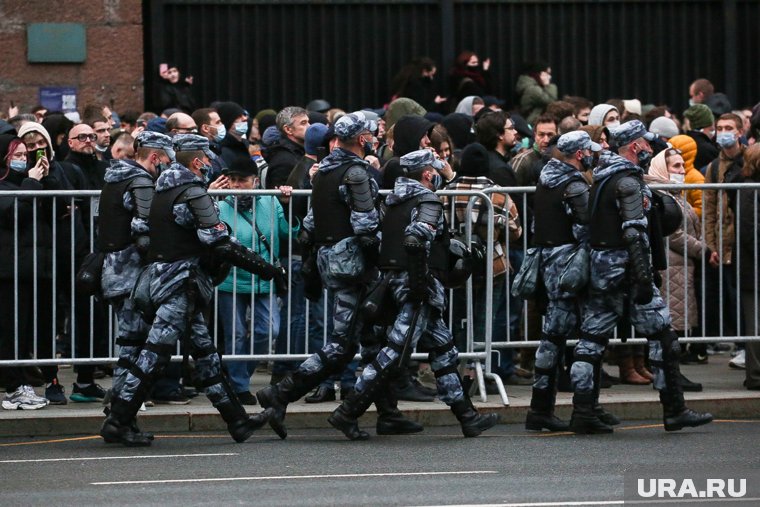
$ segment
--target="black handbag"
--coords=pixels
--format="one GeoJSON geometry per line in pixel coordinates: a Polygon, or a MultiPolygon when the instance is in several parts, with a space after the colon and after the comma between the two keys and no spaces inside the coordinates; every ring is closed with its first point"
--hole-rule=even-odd
{"type": "Polygon", "coordinates": [[[86,255],[76,275],[75,283],[75,287],[78,292],[87,296],[94,296],[101,292],[101,287],[102,271],[105,257],[105,253],[101,252],[92,252],[86,255]]]}

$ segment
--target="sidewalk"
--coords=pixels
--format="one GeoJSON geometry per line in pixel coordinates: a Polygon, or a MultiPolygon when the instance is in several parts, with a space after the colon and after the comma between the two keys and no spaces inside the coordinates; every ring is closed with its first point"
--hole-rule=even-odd
{"type": "MultiPolygon", "coordinates": [[[[713,413],[717,419],[750,418],[760,417],[760,391],[749,391],[743,388],[744,371],[729,369],[728,364],[730,355],[711,355],[709,365],[682,366],[682,371],[690,380],[704,384],[703,393],[685,393],[688,406],[694,409],[713,413]]],[[[0,437],[15,436],[41,437],[81,434],[97,434],[104,417],[100,403],[75,403],[70,401],[66,406],[51,406],[35,411],[16,411],[0,410],[0,437]]],[[[155,432],[166,433],[220,431],[225,429],[224,423],[205,397],[201,395],[193,399],[188,406],[157,405],[139,414],[141,428],[155,432]]],[[[601,404],[624,420],[660,420],[662,415],[657,392],[650,386],[617,385],[602,391],[601,404]]],[[[511,406],[505,407],[497,395],[490,395],[486,403],[481,403],[478,395],[473,400],[478,409],[500,413],[504,423],[523,423],[530,401],[530,386],[506,386],[511,406]]],[[[328,428],[327,417],[339,402],[308,404],[300,401],[289,405],[286,422],[289,429],[328,428]]],[[[443,403],[437,401],[432,403],[400,402],[398,407],[409,417],[426,426],[454,425],[455,418],[443,403]]],[[[571,411],[571,393],[558,393],[557,415],[568,419],[571,411]]],[[[60,380],[69,396],[74,376],[72,368],[61,369],[60,380]]],[[[374,406],[361,420],[362,427],[372,430],[375,422],[374,406]]],[[[268,382],[268,376],[256,373],[251,389],[254,393],[268,382]]],[[[617,368],[605,364],[605,370],[617,376],[617,368]]],[[[112,380],[108,377],[99,381],[106,389],[112,380]]],[[[260,406],[248,407],[249,412],[260,412],[260,406]]],[[[39,395],[43,388],[36,388],[39,395]]]]}

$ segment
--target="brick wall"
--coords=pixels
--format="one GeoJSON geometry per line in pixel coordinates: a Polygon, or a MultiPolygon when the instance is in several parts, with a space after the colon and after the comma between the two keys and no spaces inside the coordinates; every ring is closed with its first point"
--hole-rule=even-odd
{"type": "Polygon", "coordinates": [[[11,100],[25,113],[38,102],[38,92],[40,86],[72,86],[77,88],[79,111],[91,103],[110,105],[112,100],[115,111],[135,110],[142,111],[144,102],[143,71],[143,33],[141,0],[0,0],[0,45],[2,52],[0,67],[0,110],[6,114],[11,100]],[[80,23],[86,26],[87,57],[85,63],[47,64],[28,64],[26,26],[30,23],[80,23]]]}

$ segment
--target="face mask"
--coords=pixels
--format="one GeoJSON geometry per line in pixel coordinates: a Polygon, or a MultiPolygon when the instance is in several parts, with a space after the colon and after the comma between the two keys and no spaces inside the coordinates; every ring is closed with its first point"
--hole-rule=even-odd
{"type": "Polygon", "coordinates": [[[729,148],[736,144],[736,136],[734,132],[722,132],[717,135],[716,140],[717,144],[722,148],[729,148]]]}
{"type": "Polygon", "coordinates": [[[684,182],[684,174],[670,174],[670,180],[672,183],[679,184],[683,184],[684,182]]]}
{"type": "Polygon", "coordinates": [[[441,187],[443,183],[443,179],[440,174],[439,175],[436,171],[433,175],[432,180],[433,190],[438,190],[436,189],[442,188],[441,187]]]}
{"type": "Polygon", "coordinates": [[[25,161],[19,160],[11,160],[9,165],[10,169],[15,171],[18,172],[22,172],[26,171],[27,167],[27,163],[25,161]]]}
{"type": "Polygon", "coordinates": [[[648,168],[650,162],[652,158],[652,154],[643,150],[638,152],[637,157],[639,166],[644,169],[648,168]]]}
{"type": "MultiPolygon", "coordinates": [[[[215,142],[221,142],[224,138],[226,135],[226,128],[224,124],[220,124],[220,125],[215,128],[217,128],[217,132],[214,138],[215,142]]],[[[247,128],[247,123],[246,126],[247,128]]]]}
{"type": "Polygon", "coordinates": [[[240,136],[245,137],[248,131],[248,126],[247,122],[239,122],[234,125],[234,129],[240,136]]]}
{"type": "Polygon", "coordinates": [[[594,164],[594,156],[592,155],[582,156],[581,163],[582,167],[586,170],[592,169],[594,164]]]}
{"type": "Polygon", "coordinates": [[[614,122],[609,123],[605,126],[609,129],[613,129],[616,128],[620,126],[620,122],[618,121],[616,121],[614,122]]]}
{"type": "Polygon", "coordinates": [[[363,144],[363,150],[364,156],[374,155],[373,145],[373,141],[368,141],[363,144]]]}
{"type": "Polygon", "coordinates": [[[96,144],[95,146],[96,150],[102,153],[103,152],[104,152],[108,149],[107,145],[106,147],[102,147],[102,146],[96,144]]]}
{"type": "Polygon", "coordinates": [[[200,171],[202,175],[203,180],[205,184],[209,184],[210,182],[210,175],[212,170],[212,166],[204,164],[200,167],[200,171]]]}
{"type": "Polygon", "coordinates": [[[689,106],[692,106],[696,104],[693,99],[690,98],[688,102],[689,106]]]}

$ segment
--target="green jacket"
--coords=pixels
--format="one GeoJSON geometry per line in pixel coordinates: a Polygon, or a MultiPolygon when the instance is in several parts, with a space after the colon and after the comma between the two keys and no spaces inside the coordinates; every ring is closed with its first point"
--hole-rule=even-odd
{"type": "Polygon", "coordinates": [[[541,86],[535,79],[527,75],[520,75],[516,85],[516,92],[519,98],[519,102],[520,112],[529,124],[533,125],[535,120],[544,112],[548,104],[558,99],[558,92],[556,84],[552,83],[545,87],[541,86]]]}
{"type": "MultiPolygon", "coordinates": [[[[231,234],[244,246],[253,250],[269,262],[279,258],[280,246],[280,239],[286,241],[289,233],[295,237],[300,227],[298,223],[290,230],[282,207],[277,198],[273,196],[258,196],[254,198],[255,205],[255,221],[261,235],[265,237],[266,241],[273,250],[273,255],[251,225],[254,215],[251,209],[243,210],[239,204],[236,214],[233,199],[230,195],[223,201],[219,201],[220,219],[229,225],[231,234]]],[[[220,291],[233,293],[233,285],[238,293],[245,293],[268,294],[270,290],[270,282],[261,279],[242,269],[233,268],[228,276],[219,286],[220,291]]]]}

